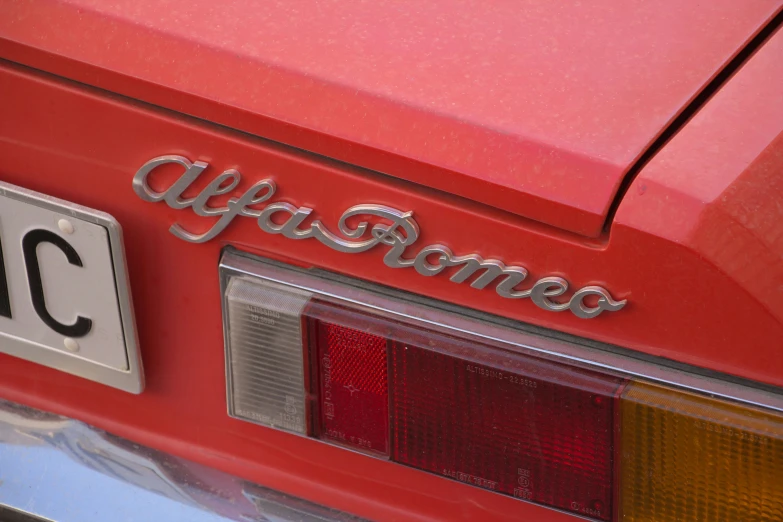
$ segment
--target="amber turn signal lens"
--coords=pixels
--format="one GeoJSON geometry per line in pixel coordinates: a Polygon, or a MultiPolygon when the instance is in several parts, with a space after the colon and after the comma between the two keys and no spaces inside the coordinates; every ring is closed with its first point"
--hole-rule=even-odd
{"type": "Polygon", "coordinates": [[[622,435],[621,439],[620,520],[624,522],[694,522],[783,521],[783,415],[735,404],[727,401],[634,381],[626,389],[621,398],[622,435]]]}

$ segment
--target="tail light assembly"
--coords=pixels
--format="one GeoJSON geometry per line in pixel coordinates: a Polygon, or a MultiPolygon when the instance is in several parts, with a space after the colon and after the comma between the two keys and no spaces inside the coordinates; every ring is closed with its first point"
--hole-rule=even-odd
{"type": "Polygon", "coordinates": [[[534,330],[505,320],[344,279],[324,272],[297,269],[228,250],[220,263],[225,332],[229,414],[237,418],[319,440],[477,487],[595,520],[639,522],[742,521],[783,521],[783,397],[775,392],[632,357],[616,349],[534,330]]]}

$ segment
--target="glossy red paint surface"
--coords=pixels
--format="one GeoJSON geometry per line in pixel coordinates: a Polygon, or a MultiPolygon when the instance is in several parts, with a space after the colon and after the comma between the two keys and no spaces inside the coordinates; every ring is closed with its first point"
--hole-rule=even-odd
{"type": "MultiPolygon", "coordinates": [[[[118,434],[301,497],[378,520],[575,520],[569,516],[386,462],[227,418],[217,262],[223,244],[305,266],[316,266],[493,313],[783,387],[783,35],[777,33],[638,175],[616,215],[610,238],[600,245],[490,207],[102,93],[5,63],[0,67],[0,179],[112,213],[124,227],[147,388],[139,397],[0,354],[0,397],[74,416],[118,434]],[[266,176],[276,180],[279,190],[274,200],[315,208],[315,216],[333,228],[343,211],[356,203],[374,202],[414,212],[422,230],[418,247],[440,241],[458,253],[477,253],[529,268],[531,279],[560,274],[576,288],[590,284],[605,285],[616,298],[628,298],[628,307],[588,321],[542,310],[528,300],[506,301],[490,290],[452,284],[446,275],[424,278],[411,270],[390,270],[382,264],[383,248],[355,256],[335,252],[316,242],[264,235],[251,220],[236,221],[217,239],[202,245],[187,244],[167,232],[174,221],[199,231],[212,224],[192,213],[143,202],[130,189],[133,174],[145,161],[160,154],[176,153],[211,163],[200,186],[227,167],[244,173],[238,192],[266,176]]],[[[0,55],[507,209],[572,230],[591,233],[583,218],[604,212],[608,192],[582,186],[579,196],[567,191],[576,174],[566,168],[537,187],[531,177],[501,191],[488,173],[493,165],[465,162],[463,168],[423,158],[432,142],[405,132],[396,137],[383,133],[342,136],[335,128],[289,120],[279,114],[350,126],[349,132],[389,123],[382,131],[393,134],[420,117],[448,136],[444,146],[482,139],[483,134],[448,135],[448,125],[471,125],[487,133],[491,120],[461,121],[458,113],[432,115],[438,108],[344,95],[345,84],[320,84],[315,74],[308,76],[251,60],[216,46],[193,53],[193,34],[176,37],[133,25],[126,18],[148,14],[142,3],[125,16],[107,17],[105,7],[74,11],[75,2],[0,4],[0,55]],[[270,83],[233,85],[221,71],[245,62],[242,77],[265,74],[270,83]],[[277,107],[265,92],[288,93],[300,103],[277,107]],[[163,66],[159,54],[139,50],[170,50],[185,63],[163,66]],[[196,53],[212,62],[216,72],[198,70],[196,53]],[[350,99],[354,107],[333,104],[327,119],[323,101],[350,99]],[[96,44],[108,25],[117,40],[96,44]],[[111,62],[136,67],[122,71],[110,70],[111,62]],[[83,66],[63,57],[87,59],[83,66]]],[[[708,62],[704,26],[723,29],[719,36],[737,43],[753,33],[752,10],[763,4],[744,5],[743,16],[714,18],[707,8],[690,24],[700,48],[681,53],[708,62]]],[[[572,140],[580,141],[564,127],[547,129],[555,143],[547,147],[577,149],[572,140]]],[[[522,160],[497,144],[489,159],[508,166],[522,160]]],[[[682,105],[656,115],[645,144],[682,105]]],[[[693,66],[665,69],[689,76],[693,66]]],[[[547,93],[550,110],[558,102],[557,93],[547,93]]]]}
{"type": "Polygon", "coordinates": [[[461,201],[440,193],[104,94],[7,64],[0,69],[0,179],[109,212],[123,224],[140,339],[148,386],[138,397],[7,356],[0,356],[0,396],[81,419],[123,436],[323,504],[379,520],[472,519],[567,521],[572,517],[407,468],[229,418],[226,413],[222,331],[216,266],[224,243],[305,266],[314,265],[478,309],[773,384],[783,385],[779,294],[774,293],[780,260],[781,128],[783,106],[778,87],[783,81],[783,37],[778,33],[642,172],[619,209],[608,245],[594,246],[482,205],[461,201]],[[167,231],[174,221],[196,231],[208,228],[212,222],[183,211],[141,201],[131,190],[131,178],[140,165],[154,156],[175,153],[211,163],[201,186],[223,169],[237,167],[244,176],[238,192],[260,179],[271,176],[280,187],[275,200],[313,207],[317,218],[332,226],[347,207],[368,201],[414,211],[421,228],[420,246],[440,241],[460,253],[474,252],[528,267],[532,277],[563,275],[576,287],[597,283],[630,302],[625,309],[587,321],[538,309],[529,300],[505,301],[493,292],[450,283],[447,276],[425,278],[410,270],[390,270],[382,264],[383,248],[358,255],[341,254],[313,241],[295,241],[262,233],[251,220],[233,223],[217,240],[197,245],[180,241],[167,231]],[[716,245],[743,246],[750,254],[725,248],[709,249],[716,245]]]}
{"type": "MultiPolygon", "coordinates": [[[[122,223],[147,381],[143,395],[132,395],[0,354],[0,396],[74,417],[147,445],[218,468],[290,494],[377,520],[513,520],[523,516],[547,522],[567,522],[572,517],[395,464],[227,417],[226,408],[224,359],[217,265],[221,248],[229,242],[241,248],[303,264],[316,264],[367,277],[382,271],[381,252],[359,257],[341,255],[313,242],[296,242],[262,234],[251,219],[231,226],[220,239],[196,246],[174,238],[167,229],[176,220],[195,231],[212,225],[191,215],[141,201],[131,190],[132,173],[153,155],[175,152],[213,162],[215,169],[238,166],[245,175],[240,191],[264,175],[274,177],[282,200],[311,203],[325,222],[335,223],[344,209],[360,200],[414,208],[435,204],[435,211],[423,225],[446,231],[453,220],[466,219],[441,194],[412,192],[408,186],[283,147],[116,100],[4,67],[1,74],[0,119],[0,179],[110,211],[122,223]]],[[[421,276],[387,273],[389,284],[401,277],[409,285],[421,285],[421,276]]]]}
{"type": "MultiPolygon", "coordinates": [[[[682,270],[679,280],[688,293],[680,298],[692,300],[707,313],[720,298],[737,303],[742,293],[750,296],[759,306],[753,313],[767,316],[771,322],[783,323],[783,31],[779,30],[764,46],[660,152],[642,171],[627,194],[617,214],[614,230],[619,238],[634,231],[642,245],[652,241],[663,245],[655,257],[663,267],[676,260],[697,260],[724,279],[719,288],[697,293],[691,286],[691,274],[682,270]]],[[[773,365],[783,357],[783,337],[768,337],[768,350],[760,349],[750,342],[739,342],[733,347],[723,343],[699,348],[705,355],[714,350],[727,359],[736,357],[737,368],[747,366],[750,360],[773,365]]],[[[714,326],[719,332],[727,328],[721,320],[736,322],[744,313],[738,305],[734,317],[715,318],[714,326]]],[[[781,384],[783,379],[780,369],[776,367],[776,377],[766,380],[781,384]]],[[[650,306],[666,306],[662,298],[650,306]]],[[[680,358],[674,352],[669,357],[680,358]]]]}
{"type": "Polygon", "coordinates": [[[236,1],[231,2],[131,0],[104,2],[97,0],[10,0],[0,3],[0,55],[43,70],[453,194],[584,235],[599,236],[617,188],[630,167],[669,123],[741,47],[780,9],[781,0],[741,0],[630,2],[603,1],[383,2],[236,1]]]}

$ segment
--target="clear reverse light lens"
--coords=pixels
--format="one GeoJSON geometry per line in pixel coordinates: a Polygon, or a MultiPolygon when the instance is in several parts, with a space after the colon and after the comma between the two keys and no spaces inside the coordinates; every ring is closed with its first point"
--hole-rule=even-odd
{"type": "Polygon", "coordinates": [[[305,381],[301,313],[312,295],[295,289],[281,287],[273,283],[252,281],[244,278],[231,278],[225,294],[225,307],[227,311],[227,354],[229,385],[229,410],[232,415],[268,426],[302,434],[307,434],[307,406],[305,398],[305,381]]]}

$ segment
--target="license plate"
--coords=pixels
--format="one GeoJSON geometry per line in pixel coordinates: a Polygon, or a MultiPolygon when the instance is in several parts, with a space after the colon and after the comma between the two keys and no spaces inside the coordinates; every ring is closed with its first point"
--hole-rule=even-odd
{"type": "Polygon", "coordinates": [[[138,351],[120,227],[117,221],[108,214],[0,182],[0,352],[12,355],[134,393],[140,393],[143,387],[143,374],[138,351]]]}

